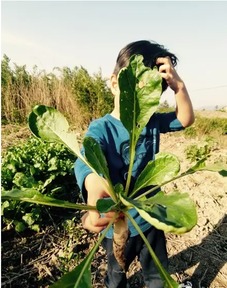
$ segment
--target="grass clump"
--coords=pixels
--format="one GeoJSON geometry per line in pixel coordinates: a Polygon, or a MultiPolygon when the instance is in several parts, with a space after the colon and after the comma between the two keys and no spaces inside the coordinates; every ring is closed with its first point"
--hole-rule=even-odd
{"type": "Polygon", "coordinates": [[[226,118],[222,118],[214,117],[210,118],[206,117],[196,116],[196,119],[194,124],[184,130],[184,134],[186,137],[193,138],[200,138],[209,136],[210,137],[215,139],[221,144],[223,136],[227,134],[227,120],[226,118]]]}

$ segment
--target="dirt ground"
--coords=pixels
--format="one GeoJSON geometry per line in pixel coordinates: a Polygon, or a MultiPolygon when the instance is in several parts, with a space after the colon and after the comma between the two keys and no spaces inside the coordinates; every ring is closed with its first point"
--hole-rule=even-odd
{"type": "MultiPolygon", "coordinates": [[[[197,205],[198,223],[191,231],[183,235],[178,236],[171,234],[166,234],[171,276],[179,282],[190,280],[193,284],[193,288],[227,288],[227,180],[217,173],[209,172],[200,172],[183,178],[163,187],[167,193],[173,189],[188,193],[197,205]]],[[[64,272],[73,268],[82,256],[86,254],[96,241],[97,236],[82,229],[79,219],[80,212],[74,213],[70,228],[66,229],[60,229],[60,224],[53,221],[53,225],[42,229],[39,233],[32,232],[18,233],[11,231],[2,231],[1,243],[2,251],[2,258],[1,281],[2,287],[7,288],[21,287],[26,288],[47,288],[64,272]]],[[[174,153],[181,160],[181,170],[184,171],[191,166],[185,155],[185,148],[193,144],[200,145],[204,139],[189,139],[181,134],[175,133],[162,135],[161,142],[161,150],[174,153]]],[[[104,250],[100,247],[92,264],[93,288],[104,288],[103,280],[106,272],[106,260],[104,250]]],[[[145,288],[143,281],[139,262],[136,259],[131,265],[128,272],[129,283],[131,288],[145,288]]],[[[222,145],[212,152],[211,163],[218,158],[227,159],[227,147],[222,145]]],[[[24,135],[28,135],[26,130],[17,129],[13,136],[21,141],[24,135]]],[[[3,149],[7,146],[7,140],[11,141],[12,133],[7,135],[5,127],[2,144],[3,149]]],[[[221,113],[221,117],[227,118],[227,113],[221,113]]]]}
{"type": "MultiPolygon", "coordinates": [[[[170,184],[165,190],[168,192],[172,188],[176,188],[180,191],[188,193],[197,205],[198,221],[197,225],[190,232],[180,236],[167,235],[167,244],[169,256],[171,272],[175,275],[176,279],[183,279],[190,278],[193,283],[193,287],[199,287],[222,288],[227,287],[227,196],[227,180],[217,173],[209,172],[198,172],[198,173],[188,176],[170,184]]],[[[185,159],[184,146],[189,144],[187,138],[186,143],[183,137],[178,138],[177,142],[171,141],[172,136],[167,136],[166,141],[163,141],[162,148],[175,154],[182,160],[182,170],[189,168],[189,164],[185,159]]],[[[212,152],[211,162],[220,157],[227,159],[227,146],[226,149],[218,149],[212,152]]],[[[197,140],[191,141],[194,145],[197,140]]]]}

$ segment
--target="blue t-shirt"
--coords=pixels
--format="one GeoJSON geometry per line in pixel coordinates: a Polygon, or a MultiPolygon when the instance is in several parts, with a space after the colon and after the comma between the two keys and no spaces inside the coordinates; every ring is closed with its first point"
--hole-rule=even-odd
{"type": "MultiPolygon", "coordinates": [[[[123,125],[121,121],[108,114],[103,117],[94,121],[89,125],[88,130],[85,136],[89,136],[95,139],[100,145],[105,155],[109,170],[111,180],[113,185],[120,183],[125,186],[129,164],[129,133],[123,125]]],[[[157,113],[153,114],[145,128],[143,130],[139,138],[136,148],[136,154],[133,167],[131,188],[134,182],[150,160],[154,160],[155,154],[159,152],[160,133],[164,133],[178,131],[184,129],[184,128],[177,118],[175,112],[168,113],[157,113]]],[[[86,192],[84,188],[84,181],[86,176],[91,173],[91,169],[78,158],[75,163],[75,173],[77,180],[77,182],[82,192],[83,197],[86,203],[86,192]]],[[[135,209],[130,209],[129,212],[141,229],[144,232],[152,226],[143,219],[135,209]]],[[[130,238],[139,234],[129,220],[128,224],[129,226],[130,238]]],[[[113,234],[113,229],[110,229],[105,237],[112,238],[113,234]]]]}

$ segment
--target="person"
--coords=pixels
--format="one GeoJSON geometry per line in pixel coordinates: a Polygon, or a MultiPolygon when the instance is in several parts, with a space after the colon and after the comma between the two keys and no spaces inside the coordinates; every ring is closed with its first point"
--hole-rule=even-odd
{"type": "MultiPolygon", "coordinates": [[[[98,119],[92,121],[89,126],[86,135],[94,138],[99,143],[106,158],[109,170],[111,180],[114,185],[118,183],[125,185],[129,163],[129,134],[121,122],[119,112],[119,99],[120,91],[118,85],[118,74],[121,69],[129,64],[129,60],[132,55],[139,54],[143,56],[144,65],[152,68],[157,65],[159,73],[162,77],[162,93],[169,87],[175,92],[176,108],[174,112],[164,113],[154,113],[151,117],[147,125],[143,130],[138,141],[136,149],[136,157],[133,166],[133,179],[136,179],[147,163],[149,161],[155,158],[155,154],[159,152],[160,133],[172,132],[181,130],[190,125],[194,122],[194,114],[192,104],[184,82],[179,76],[175,69],[178,60],[176,56],[168,51],[164,46],[159,44],[154,41],[140,40],[128,44],[120,51],[117,58],[116,65],[110,79],[110,86],[114,99],[114,108],[112,112],[98,119]]],[[[128,225],[130,233],[130,237],[125,248],[126,268],[126,272],[131,263],[137,255],[141,264],[144,281],[147,288],[159,288],[163,287],[163,283],[146,246],[129,220],[128,225]]],[[[97,175],[90,170],[79,158],[75,163],[75,174],[85,202],[90,205],[96,205],[97,199],[108,197],[108,193],[103,187],[102,183],[97,175]]],[[[168,270],[168,260],[166,248],[166,241],[164,232],[155,228],[148,223],[137,213],[135,209],[129,209],[130,213],[142,230],[163,266],[168,270]]],[[[105,281],[106,288],[128,288],[126,274],[119,265],[113,254],[113,230],[111,229],[107,234],[103,241],[103,246],[106,250],[108,263],[107,274],[105,281]]],[[[113,217],[113,212],[109,212],[103,215],[94,210],[86,213],[82,218],[83,227],[93,232],[99,233],[106,227],[113,217]]]]}

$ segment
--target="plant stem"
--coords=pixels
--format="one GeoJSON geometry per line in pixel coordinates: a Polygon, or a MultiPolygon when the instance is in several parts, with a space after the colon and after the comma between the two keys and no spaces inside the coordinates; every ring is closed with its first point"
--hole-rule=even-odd
{"type": "Polygon", "coordinates": [[[106,179],[109,186],[106,185],[106,183],[104,183],[106,188],[106,192],[107,191],[114,202],[117,203],[118,199],[115,191],[113,187],[113,185],[110,179],[106,178],[108,179],[106,179]]]}
{"type": "MultiPolygon", "coordinates": [[[[200,170],[195,171],[190,169],[185,172],[175,177],[174,177],[167,181],[162,183],[162,184],[155,186],[143,193],[136,197],[135,200],[138,200],[143,197],[167,184],[171,182],[179,179],[183,177],[194,173],[200,170]]],[[[134,191],[130,194],[130,198],[135,195],[138,191],[138,189],[134,191]]]]}
{"type": "Polygon", "coordinates": [[[26,188],[28,189],[24,190],[19,194],[17,192],[21,190],[14,189],[10,191],[5,192],[3,191],[1,197],[2,195],[2,199],[9,199],[19,201],[21,201],[43,205],[70,209],[83,210],[97,210],[96,206],[94,206],[82,204],[73,203],[68,201],[52,198],[52,197],[40,194],[37,190],[33,189],[32,190],[37,193],[39,193],[38,195],[30,196],[32,197],[24,196],[23,193],[27,191],[31,191],[31,188],[26,188]]]}
{"type": "Polygon", "coordinates": [[[106,235],[111,226],[115,221],[118,216],[117,214],[116,214],[108,225],[105,230],[101,235],[97,242],[90,252],[90,253],[87,258],[84,267],[83,267],[79,276],[74,286],[74,288],[81,288],[77,285],[80,285],[80,282],[81,278],[85,272],[86,268],[87,270],[88,265],[90,265],[91,261],[94,256],[94,255],[99,247],[102,241],[106,235]]]}
{"type": "Polygon", "coordinates": [[[127,196],[129,191],[131,179],[133,166],[134,162],[135,154],[135,148],[131,143],[130,148],[130,160],[128,172],[126,184],[125,189],[125,196],[127,196]]]}
{"type": "Polygon", "coordinates": [[[133,98],[134,98],[133,105],[134,105],[133,110],[133,125],[131,133],[129,131],[130,137],[130,146],[129,144],[130,150],[129,159],[130,159],[128,172],[126,184],[125,191],[125,195],[127,196],[129,191],[131,179],[134,162],[136,151],[136,144],[138,139],[136,136],[136,116],[137,116],[135,112],[137,107],[136,106],[136,102],[135,100],[137,96],[134,88],[130,87],[132,88],[133,98]]]}
{"type": "Polygon", "coordinates": [[[127,216],[134,226],[143,240],[148,249],[153,260],[160,274],[160,275],[168,286],[166,287],[173,288],[178,288],[179,286],[179,285],[168,273],[164,268],[159,260],[156,255],[149,243],[145,236],[138,225],[128,212],[125,212],[126,217],[127,216]]]}

